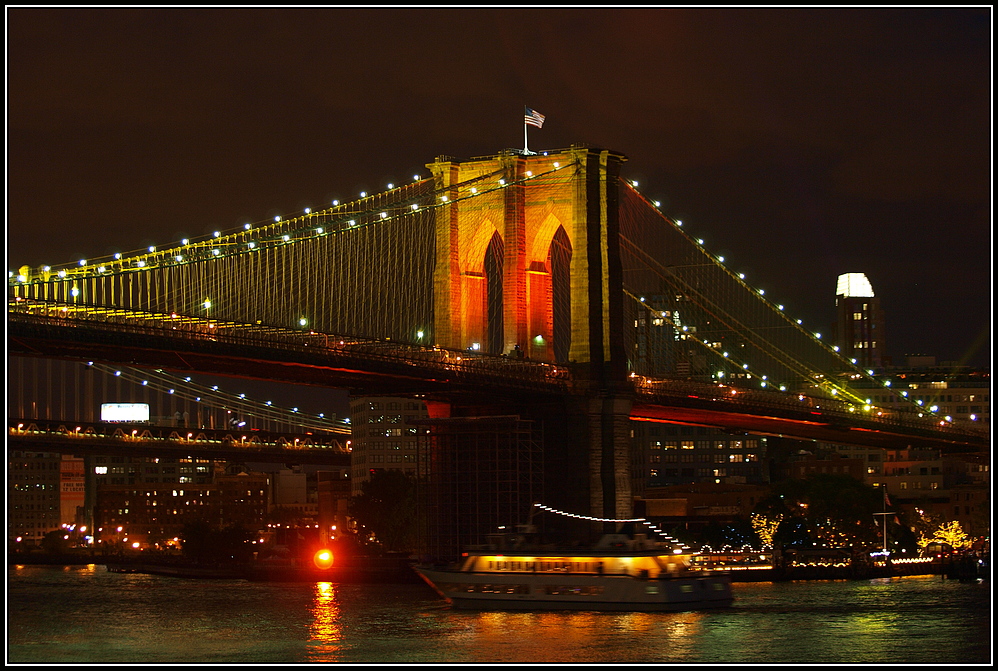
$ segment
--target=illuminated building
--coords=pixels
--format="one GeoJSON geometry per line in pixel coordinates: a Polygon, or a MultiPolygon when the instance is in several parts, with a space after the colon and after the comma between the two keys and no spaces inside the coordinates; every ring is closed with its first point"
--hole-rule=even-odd
{"type": "Polygon", "coordinates": [[[856,364],[863,367],[878,368],[884,365],[885,339],[885,324],[884,313],[868,279],[861,273],[846,273],[838,277],[836,292],[836,322],[833,330],[835,343],[840,349],[840,354],[848,359],[854,359],[856,364]]]}
{"type": "Polygon", "coordinates": [[[638,497],[648,488],[699,483],[756,484],[767,484],[769,480],[767,461],[767,438],[750,435],[733,435],[715,429],[643,422],[632,422],[632,492],[638,497]]]}
{"type": "Polygon", "coordinates": [[[945,522],[958,521],[966,532],[972,535],[987,535],[990,530],[990,458],[983,454],[941,454],[938,449],[885,450],[883,474],[867,478],[867,482],[876,487],[886,487],[893,509],[907,511],[910,520],[921,514],[931,515],[945,522]]]}
{"type": "Polygon", "coordinates": [[[69,455],[46,452],[12,451],[8,459],[8,539],[28,545],[36,545],[51,531],[59,529],[64,525],[70,526],[82,523],[82,508],[84,504],[84,487],[83,460],[69,455]]]}
{"type": "Polygon", "coordinates": [[[350,403],[351,411],[351,445],[352,491],[355,496],[361,493],[363,484],[369,480],[372,473],[378,470],[400,470],[407,474],[415,475],[417,467],[417,428],[412,422],[418,419],[424,419],[428,416],[426,405],[421,401],[406,398],[386,397],[353,398],[350,403]]]}
{"type": "Polygon", "coordinates": [[[97,489],[94,521],[98,543],[122,543],[126,537],[128,545],[138,542],[143,549],[178,536],[186,523],[203,522],[215,527],[241,525],[249,529],[257,529],[265,523],[271,482],[267,474],[242,472],[231,474],[218,472],[206,483],[191,484],[140,482],[129,484],[104,484],[97,489]]]}

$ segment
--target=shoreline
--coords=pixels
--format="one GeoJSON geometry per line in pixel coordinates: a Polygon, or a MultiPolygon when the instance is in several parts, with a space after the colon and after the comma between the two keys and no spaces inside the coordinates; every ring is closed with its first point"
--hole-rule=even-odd
{"type": "MultiPolygon", "coordinates": [[[[418,581],[418,576],[407,560],[393,557],[364,557],[362,566],[347,565],[321,569],[308,566],[256,564],[225,566],[201,566],[178,560],[162,561],[102,556],[52,555],[8,555],[8,565],[43,566],[63,566],[104,565],[110,573],[141,573],[191,579],[243,579],[253,581],[405,582],[418,581]]],[[[909,564],[886,567],[802,567],[741,570],[734,568],[717,571],[728,574],[732,582],[781,582],[805,580],[861,580],[921,575],[938,575],[952,579],[986,579],[990,577],[986,566],[982,568],[970,562],[957,560],[950,562],[936,562],[915,565],[909,564]]]]}

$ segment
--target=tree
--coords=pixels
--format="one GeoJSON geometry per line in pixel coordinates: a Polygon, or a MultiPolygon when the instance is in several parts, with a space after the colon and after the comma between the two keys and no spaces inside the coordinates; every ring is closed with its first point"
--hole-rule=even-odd
{"type": "Polygon", "coordinates": [[[972,544],[972,539],[963,531],[959,522],[955,520],[951,522],[941,524],[935,531],[933,536],[929,542],[935,542],[948,544],[953,550],[958,551],[968,549],[972,544]]]}
{"type": "Polygon", "coordinates": [[[51,554],[61,554],[66,552],[68,548],[68,541],[64,538],[67,534],[65,530],[60,529],[51,531],[45,534],[41,541],[41,546],[44,551],[51,554]]]}
{"type": "Polygon", "coordinates": [[[774,545],[774,536],[780,524],[784,518],[782,514],[777,514],[773,517],[769,517],[763,514],[753,513],[750,519],[751,524],[761,544],[762,549],[772,548],[774,545]]]}
{"type": "Polygon", "coordinates": [[[846,475],[816,474],[804,479],[790,479],[774,486],[772,497],[760,503],[755,512],[771,521],[782,515],[783,522],[772,541],[801,546],[816,543],[831,547],[876,544],[878,537],[878,526],[874,513],[883,511],[883,494],[875,488],[846,475]]]}
{"type": "Polygon", "coordinates": [[[253,551],[252,534],[238,525],[232,525],[222,528],[217,528],[203,521],[194,521],[185,524],[180,535],[183,542],[182,549],[185,558],[196,563],[227,563],[248,561],[253,551]]]}
{"type": "Polygon", "coordinates": [[[405,551],[413,549],[415,538],[416,517],[415,510],[416,494],[414,478],[398,470],[378,470],[373,473],[370,479],[362,484],[362,494],[352,497],[349,507],[349,513],[359,525],[374,534],[375,538],[389,551],[405,551]]]}

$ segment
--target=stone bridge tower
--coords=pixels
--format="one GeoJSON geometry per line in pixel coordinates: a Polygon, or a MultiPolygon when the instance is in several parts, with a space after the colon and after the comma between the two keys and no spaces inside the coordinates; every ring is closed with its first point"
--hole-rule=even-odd
{"type": "MultiPolygon", "coordinates": [[[[629,481],[630,398],[626,390],[626,354],[623,341],[622,282],[619,248],[618,197],[619,170],[626,158],[619,153],[576,145],[567,150],[526,155],[512,150],[496,156],[460,161],[445,156],[428,165],[447,205],[438,209],[434,282],[434,343],[444,347],[518,356],[570,365],[580,388],[558,408],[517,408],[515,413],[529,417],[532,411],[545,423],[546,482],[567,478],[589,482],[589,488],[555,498],[575,512],[615,518],[629,517],[632,506],[629,481]]],[[[444,414],[458,414],[457,399],[444,414]]]]}

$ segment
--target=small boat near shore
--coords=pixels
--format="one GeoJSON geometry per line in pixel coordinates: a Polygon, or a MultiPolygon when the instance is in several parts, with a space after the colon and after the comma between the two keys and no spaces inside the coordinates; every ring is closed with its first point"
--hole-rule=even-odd
{"type": "Polygon", "coordinates": [[[733,601],[730,578],[726,574],[697,569],[691,563],[691,554],[671,545],[618,535],[606,535],[591,549],[561,549],[530,545],[516,541],[469,549],[459,564],[448,568],[416,566],[415,571],[456,609],[530,610],[663,611],[695,610],[730,606],[733,601]]]}

